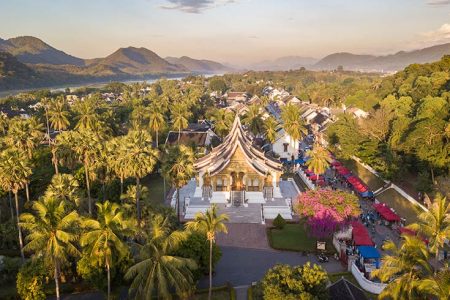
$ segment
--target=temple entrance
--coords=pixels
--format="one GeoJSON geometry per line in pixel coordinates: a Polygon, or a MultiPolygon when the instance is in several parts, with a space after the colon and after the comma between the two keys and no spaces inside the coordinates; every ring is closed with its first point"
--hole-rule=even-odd
{"type": "Polygon", "coordinates": [[[233,191],[243,191],[245,190],[245,186],[243,178],[245,174],[243,173],[245,172],[231,172],[231,180],[232,178],[231,189],[233,191]]]}

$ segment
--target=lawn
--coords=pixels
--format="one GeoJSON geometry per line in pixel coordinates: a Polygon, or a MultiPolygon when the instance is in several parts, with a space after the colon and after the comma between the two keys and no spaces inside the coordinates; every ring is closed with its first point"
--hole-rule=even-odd
{"type": "MultiPolygon", "coordinates": [[[[150,193],[149,192],[150,200],[151,204],[164,204],[164,181],[162,177],[158,174],[151,174],[143,179],[142,181],[145,186],[149,189],[150,193]]],[[[166,181],[166,191],[167,193],[170,188],[170,186],[169,186],[166,181]]]]}
{"type": "MultiPolygon", "coordinates": [[[[275,229],[273,228],[268,230],[268,236],[270,243],[271,247],[276,249],[294,251],[300,251],[315,252],[317,239],[309,236],[306,231],[303,222],[298,223],[292,223],[286,224],[282,230],[275,229]]],[[[327,251],[334,252],[334,249],[332,244],[331,239],[328,239],[326,245],[327,251]]]]}
{"type": "MultiPolygon", "coordinates": [[[[232,294],[234,291],[233,289],[227,286],[222,287],[214,288],[213,287],[212,295],[212,299],[215,300],[227,300],[232,299],[232,294]]],[[[195,294],[192,299],[195,300],[204,300],[208,299],[208,289],[205,289],[195,294]]]]}
{"type": "Polygon", "coordinates": [[[395,190],[391,188],[376,196],[379,201],[385,203],[396,211],[399,215],[401,217],[406,219],[406,223],[410,224],[418,221],[417,217],[418,213],[422,212],[421,208],[415,205],[405,198],[395,190]]]}
{"type": "Polygon", "coordinates": [[[329,280],[333,283],[337,281],[343,277],[347,280],[363,290],[366,295],[369,299],[377,299],[377,295],[364,291],[364,289],[362,289],[357,281],[354,277],[350,272],[343,272],[339,273],[328,273],[329,280]]]}
{"type": "Polygon", "coordinates": [[[385,184],[383,180],[380,178],[376,176],[369,171],[363,166],[357,162],[353,160],[342,160],[342,163],[356,175],[366,183],[372,191],[375,191],[380,188],[385,184]]]}

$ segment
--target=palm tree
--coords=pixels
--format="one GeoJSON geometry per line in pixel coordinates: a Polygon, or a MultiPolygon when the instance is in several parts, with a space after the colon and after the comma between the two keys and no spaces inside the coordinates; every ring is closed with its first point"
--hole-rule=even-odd
{"type": "Polygon", "coordinates": [[[173,127],[178,131],[178,141],[179,141],[182,129],[187,127],[188,125],[188,120],[192,115],[192,114],[184,104],[180,103],[177,103],[173,104],[170,111],[171,113],[171,119],[173,123],[173,127]]]}
{"type": "Polygon", "coordinates": [[[67,104],[63,96],[61,96],[50,102],[47,109],[48,113],[48,117],[52,128],[58,131],[62,131],[67,129],[69,127],[70,123],[69,119],[70,113],[69,113],[67,104]]]}
{"type": "Polygon", "coordinates": [[[180,188],[186,185],[188,182],[195,174],[194,161],[195,158],[192,149],[186,146],[182,145],[177,146],[169,149],[165,154],[162,164],[162,172],[166,178],[169,180],[176,189],[177,197],[177,210],[178,220],[182,219],[181,218],[180,197],[180,188]]]}
{"type": "Polygon", "coordinates": [[[33,252],[38,257],[43,257],[47,265],[53,267],[56,290],[56,298],[60,300],[59,283],[60,268],[62,263],[66,262],[69,256],[76,256],[80,254],[75,245],[78,235],[77,235],[79,220],[80,219],[76,211],[68,211],[65,201],[51,197],[42,197],[39,201],[34,201],[32,206],[33,214],[25,213],[20,216],[20,224],[29,234],[25,237],[28,242],[24,249],[33,252]]]}
{"type": "Polygon", "coordinates": [[[44,194],[46,198],[53,198],[65,201],[68,206],[72,207],[76,207],[80,205],[80,200],[81,200],[79,184],[72,174],[55,174],[52,179],[44,194]]]}
{"type": "Polygon", "coordinates": [[[408,227],[427,237],[429,241],[430,251],[435,254],[436,261],[438,258],[439,250],[443,248],[446,239],[449,239],[450,235],[450,203],[447,203],[447,199],[438,193],[433,202],[427,211],[424,211],[418,215],[418,223],[409,225],[408,227]]]}
{"type": "Polygon", "coordinates": [[[450,293],[450,269],[447,265],[446,267],[442,269],[431,277],[421,280],[418,285],[417,288],[420,292],[426,294],[432,298],[436,297],[436,299],[441,300],[448,300],[450,293]]]}
{"type": "Polygon", "coordinates": [[[115,137],[108,141],[106,145],[107,155],[107,162],[110,168],[116,175],[120,181],[120,196],[124,193],[123,189],[124,181],[127,175],[127,167],[125,161],[127,157],[128,151],[127,145],[125,143],[125,136],[118,136],[120,137],[115,137]]]}
{"type": "Polygon", "coordinates": [[[301,117],[301,111],[299,107],[295,105],[289,104],[289,105],[282,107],[281,118],[283,122],[283,127],[285,131],[290,137],[292,143],[297,143],[303,135],[307,135],[308,131],[306,126],[301,117]]]}
{"type": "Polygon", "coordinates": [[[127,176],[134,177],[136,178],[136,205],[138,222],[140,222],[141,213],[140,208],[140,194],[141,190],[140,185],[140,179],[152,172],[157,162],[159,154],[158,150],[152,147],[152,142],[151,135],[145,131],[135,131],[133,130],[129,132],[125,138],[124,145],[126,145],[127,151],[128,152],[123,154],[126,155],[123,160],[126,167],[127,176]]]}
{"type": "Polygon", "coordinates": [[[19,242],[22,260],[24,260],[23,243],[21,227],[19,224],[19,219],[20,211],[18,194],[19,190],[25,187],[32,172],[28,160],[24,154],[15,149],[7,149],[0,153],[0,175],[0,185],[2,189],[13,192],[15,199],[15,205],[18,224],[19,242]]]}
{"type": "Polygon", "coordinates": [[[395,300],[400,299],[423,299],[423,295],[418,287],[423,279],[427,278],[433,274],[433,269],[429,262],[429,252],[424,242],[417,237],[404,235],[400,247],[397,247],[393,241],[388,241],[383,245],[383,249],[390,252],[392,255],[385,255],[382,259],[382,263],[380,268],[372,272],[372,275],[377,277],[383,282],[390,282],[380,295],[380,299],[387,298],[395,300]]]}
{"type": "Polygon", "coordinates": [[[129,253],[129,249],[123,239],[132,233],[133,228],[131,222],[124,220],[118,204],[107,201],[102,204],[97,203],[97,219],[87,219],[83,221],[83,227],[86,231],[82,235],[80,241],[81,246],[85,247],[91,258],[95,263],[106,268],[107,272],[108,290],[108,299],[110,299],[111,289],[110,269],[114,262],[122,259],[129,253]]]}
{"type": "Polygon", "coordinates": [[[15,147],[20,150],[26,151],[29,159],[32,159],[33,155],[33,150],[43,141],[44,137],[43,126],[36,117],[32,117],[28,119],[24,119],[15,117],[17,118],[13,118],[9,124],[8,134],[5,140],[6,144],[12,147],[15,147]]]}
{"type": "Polygon", "coordinates": [[[308,150],[305,155],[310,158],[309,159],[306,163],[309,169],[313,171],[317,175],[325,173],[326,169],[331,165],[332,159],[329,152],[323,147],[319,144],[315,143],[312,150],[308,150]]]}
{"type": "Polygon", "coordinates": [[[223,109],[216,109],[211,116],[211,120],[214,121],[214,128],[217,134],[222,137],[226,135],[230,129],[233,123],[234,117],[233,113],[230,112],[223,109]]]}
{"type": "Polygon", "coordinates": [[[275,118],[271,116],[266,119],[264,124],[265,130],[265,135],[267,140],[272,144],[275,142],[276,137],[277,133],[278,123],[275,119],[275,118]]]}
{"type": "Polygon", "coordinates": [[[260,107],[257,105],[251,105],[248,109],[243,118],[243,124],[245,124],[254,135],[260,134],[263,130],[264,125],[263,121],[261,117],[260,107]]]}
{"type": "Polygon", "coordinates": [[[97,112],[97,99],[94,97],[83,100],[77,100],[73,106],[73,110],[75,111],[76,115],[75,119],[78,120],[75,129],[85,129],[93,131],[99,131],[101,126],[101,121],[100,116],[97,112]]]}
{"type": "Polygon", "coordinates": [[[171,290],[174,289],[179,296],[184,295],[193,289],[193,277],[191,271],[197,267],[194,260],[186,258],[171,255],[179,246],[182,241],[186,240],[187,236],[186,232],[180,231],[171,231],[168,217],[164,218],[160,215],[156,215],[151,221],[151,228],[144,245],[139,245],[140,248],[139,261],[129,269],[125,275],[125,279],[133,279],[130,289],[130,293],[134,295],[136,299],[153,299],[155,295],[159,299],[172,299],[171,290]]]}
{"type": "Polygon", "coordinates": [[[156,145],[157,149],[158,147],[158,135],[159,131],[164,127],[165,121],[164,115],[161,108],[155,104],[154,104],[150,106],[149,111],[150,116],[149,117],[149,126],[151,131],[155,133],[156,137],[155,136],[156,145]]]}
{"type": "Polygon", "coordinates": [[[209,242],[209,290],[208,299],[211,299],[212,291],[212,251],[216,233],[222,232],[227,233],[227,226],[223,223],[229,220],[227,214],[222,214],[218,215],[217,209],[216,205],[212,205],[205,213],[197,213],[194,220],[186,223],[186,230],[196,231],[205,234],[207,239],[209,242]]]}

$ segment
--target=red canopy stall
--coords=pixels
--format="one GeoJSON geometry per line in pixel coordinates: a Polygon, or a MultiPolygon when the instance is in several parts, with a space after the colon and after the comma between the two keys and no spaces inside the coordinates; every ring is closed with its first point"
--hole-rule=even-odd
{"type": "Polygon", "coordinates": [[[399,222],[401,219],[398,215],[393,212],[388,206],[382,203],[381,203],[373,205],[375,209],[386,221],[393,222],[399,222]]]}
{"type": "Polygon", "coordinates": [[[352,234],[353,240],[356,246],[373,246],[374,244],[366,227],[358,221],[356,221],[351,223],[352,227],[352,234]]]}

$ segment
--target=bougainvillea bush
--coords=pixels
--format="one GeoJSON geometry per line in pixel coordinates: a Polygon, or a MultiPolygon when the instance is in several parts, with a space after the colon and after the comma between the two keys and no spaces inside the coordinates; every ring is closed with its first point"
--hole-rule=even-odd
{"type": "Polygon", "coordinates": [[[332,233],[346,225],[350,220],[360,215],[361,211],[359,205],[358,198],[354,195],[343,191],[321,190],[312,190],[301,194],[297,199],[295,206],[295,211],[301,216],[307,219],[306,225],[309,226],[311,235],[320,238],[329,237],[332,233]]]}

